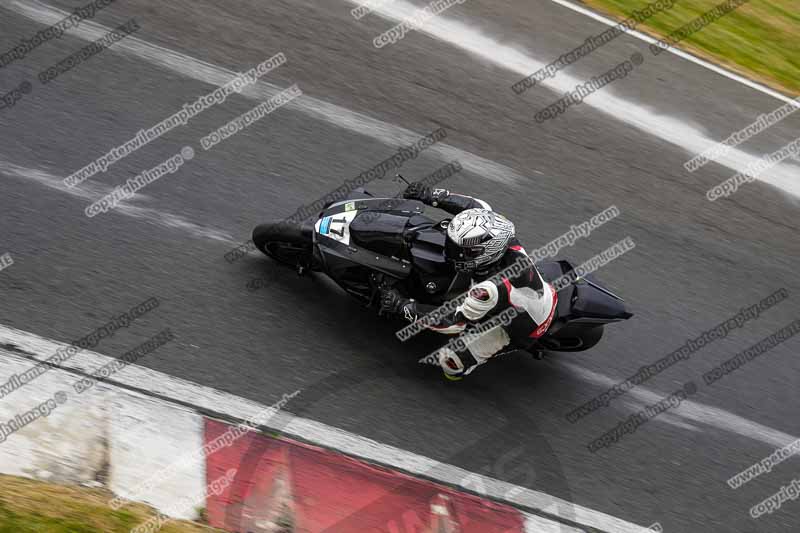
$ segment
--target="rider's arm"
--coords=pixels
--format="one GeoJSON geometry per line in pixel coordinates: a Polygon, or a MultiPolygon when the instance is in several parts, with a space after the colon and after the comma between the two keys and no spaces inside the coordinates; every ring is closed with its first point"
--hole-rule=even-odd
{"type": "Polygon", "coordinates": [[[491,206],[486,202],[469,196],[451,193],[445,189],[433,189],[421,182],[416,182],[409,185],[403,195],[405,198],[417,200],[455,215],[467,209],[480,208],[491,210],[491,206]]]}
{"type": "Polygon", "coordinates": [[[460,303],[455,299],[451,303],[440,306],[421,303],[404,297],[395,290],[382,290],[380,315],[385,313],[403,318],[412,324],[408,329],[417,332],[427,328],[439,333],[450,335],[458,334],[464,331],[470,324],[478,321],[501,305],[498,299],[498,289],[491,281],[485,281],[472,287],[460,303]]]}
{"type": "Polygon", "coordinates": [[[475,285],[469,290],[461,303],[453,311],[451,306],[443,306],[439,308],[432,306],[425,314],[429,318],[426,322],[427,327],[439,333],[448,334],[460,333],[466,329],[469,323],[477,323],[503,306],[499,299],[498,287],[488,280],[475,285]]]}
{"type": "Polygon", "coordinates": [[[463,314],[434,305],[426,304],[408,298],[399,293],[396,289],[382,289],[380,298],[379,315],[385,314],[403,319],[413,324],[419,321],[418,328],[413,328],[418,332],[428,327],[438,332],[448,334],[457,334],[464,330],[467,324],[463,314]]]}
{"type": "Polygon", "coordinates": [[[467,209],[480,208],[491,210],[491,206],[485,201],[475,198],[469,196],[451,193],[445,189],[436,189],[432,191],[432,199],[429,205],[443,210],[451,214],[455,215],[467,209]]]}

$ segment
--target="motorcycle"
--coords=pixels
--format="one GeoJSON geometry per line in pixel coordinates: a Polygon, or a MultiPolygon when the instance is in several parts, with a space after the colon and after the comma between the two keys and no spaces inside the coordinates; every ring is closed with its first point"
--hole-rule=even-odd
{"type": "MultiPolygon", "coordinates": [[[[426,206],[418,201],[399,198],[377,198],[363,188],[354,190],[345,200],[326,203],[315,222],[290,223],[279,221],[257,225],[252,234],[254,245],[270,258],[293,268],[301,275],[310,272],[322,272],[367,308],[376,304],[382,288],[396,287],[408,296],[424,303],[439,305],[469,290],[469,280],[456,273],[444,258],[446,231],[450,218],[437,221],[423,214],[426,206]]],[[[555,312],[550,326],[545,334],[523,346],[514,346],[508,351],[525,350],[541,358],[541,350],[571,352],[587,350],[600,342],[606,324],[627,320],[634,315],[626,310],[623,299],[604,287],[592,274],[576,277],[573,265],[567,260],[536,262],[536,266],[547,283],[568,276],[569,284],[559,291],[555,312]]]]}

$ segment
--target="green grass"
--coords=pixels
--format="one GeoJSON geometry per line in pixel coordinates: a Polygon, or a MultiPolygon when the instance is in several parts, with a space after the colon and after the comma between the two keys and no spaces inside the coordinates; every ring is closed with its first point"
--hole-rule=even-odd
{"type": "MultiPolygon", "coordinates": [[[[800,96],[800,3],[796,0],[751,0],[680,42],[677,47],[776,89],[790,96],[800,96]]],[[[671,9],[658,13],[636,28],[658,38],[665,36],[720,4],[724,0],[678,0],[671,9]]],[[[622,20],[634,10],[643,8],[653,0],[583,0],[584,4],[622,20]]]]}
{"type": "MultiPolygon", "coordinates": [[[[107,503],[114,495],[103,489],[91,489],[51,484],[16,477],[0,475],[0,533],[129,533],[132,528],[144,522],[156,513],[150,508],[140,504],[133,504],[117,511],[112,510],[107,503]]],[[[221,531],[197,523],[182,521],[169,522],[161,529],[161,533],[207,533],[221,531]]]]}

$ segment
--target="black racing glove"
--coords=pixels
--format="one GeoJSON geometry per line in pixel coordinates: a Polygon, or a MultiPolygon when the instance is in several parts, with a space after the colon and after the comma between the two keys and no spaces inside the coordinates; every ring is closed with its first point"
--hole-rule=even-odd
{"type": "Polygon", "coordinates": [[[398,292],[393,289],[382,289],[380,295],[380,308],[378,314],[381,315],[400,316],[413,323],[417,320],[418,314],[414,300],[405,298],[398,292]]]}
{"type": "Polygon", "coordinates": [[[402,196],[407,199],[417,200],[429,205],[433,199],[433,195],[431,187],[428,186],[421,182],[416,182],[409,184],[402,196]]]}

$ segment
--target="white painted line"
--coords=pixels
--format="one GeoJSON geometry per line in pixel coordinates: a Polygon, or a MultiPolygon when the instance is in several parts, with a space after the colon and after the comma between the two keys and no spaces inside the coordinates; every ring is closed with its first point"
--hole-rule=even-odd
{"type": "MultiPolygon", "coordinates": [[[[540,510],[546,514],[611,533],[647,533],[647,529],[609,515],[583,507],[539,491],[529,489],[494,479],[391,446],[315,421],[297,417],[286,411],[276,411],[268,425],[288,435],[370,461],[396,468],[514,505],[540,510]]],[[[129,365],[114,375],[115,382],[239,419],[248,419],[267,408],[259,403],[136,365],[129,365]]],[[[44,360],[65,344],[0,324],[0,343],[12,344],[29,353],[39,360],[44,360]]],[[[82,351],[68,361],[63,368],[93,370],[110,362],[112,358],[91,351],[82,351]]],[[[12,399],[26,392],[16,391],[5,398],[12,399]]]]}
{"type": "MultiPolygon", "coordinates": [[[[704,60],[680,49],[672,47],[666,50],[675,55],[737,82],[787,103],[791,103],[800,108],[796,100],[766,86],[742,76],[724,68],[704,60]]],[[[573,3],[567,0],[549,0],[561,6],[582,14],[610,26],[617,26],[619,22],[598,13],[588,8],[573,3]]],[[[639,31],[626,29],[625,33],[651,44],[659,42],[659,40],[639,31]]]]}
{"type": "Polygon", "coordinates": [[[585,533],[584,530],[577,529],[573,527],[551,521],[536,515],[532,515],[527,513],[523,513],[525,520],[525,533],[585,533]]]}
{"type": "MultiPolygon", "coordinates": [[[[416,132],[375,119],[364,114],[305,95],[289,103],[286,107],[360,135],[370,137],[396,149],[397,145],[408,145],[418,140],[421,135],[416,132]]],[[[160,46],[148,43],[136,37],[129,37],[118,42],[108,51],[128,54],[151,63],[205,83],[218,86],[228,82],[238,73],[160,46]]],[[[527,181],[525,177],[509,167],[447,144],[438,143],[426,149],[426,153],[435,154],[447,161],[458,160],[465,170],[475,173],[486,179],[496,181],[511,186],[521,186],[527,181]]],[[[52,25],[70,14],[34,0],[0,0],[0,6],[43,24],[52,25]]],[[[262,80],[244,89],[241,94],[258,101],[269,99],[284,89],[262,80]]],[[[79,27],[69,31],[70,35],[89,41],[98,40],[110,29],[90,21],[83,21],[79,27]]],[[[99,147],[98,155],[110,149],[99,147]]],[[[292,61],[291,56],[287,56],[288,62],[292,61]]]]}
{"type": "MultiPolygon", "coordinates": [[[[147,220],[167,227],[186,231],[196,237],[218,241],[234,246],[240,244],[231,235],[224,231],[196,224],[180,216],[153,209],[131,205],[126,201],[115,208],[117,212],[130,216],[147,220]]],[[[66,194],[79,198],[91,201],[103,196],[112,190],[111,188],[91,182],[84,183],[79,186],[70,188],[63,184],[64,177],[55,176],[46,171],[24,167],[0,160],[0,174],[32,181],[66,194]]],[[[146,198],[143,194],[136,194],[139,199],[146,198]]],[[[83,207],[80,212],[82,215],[83,207]]]]}
{"type": "MultiPolygon", "coordinates": [[[[53,175],[45,171],[20,166],[6,161],[0,160],[0,172],[10,176],[14,176],[28,180],[58,191],[69,194],[77,198],[91,201],[95,199],[111,192],[112,188],[96,183],[86,183],[79,187],[71,189],[66,187],[53,175]]],[[[146,198],[143,194],[140,197],[146,198]]]]}
{"type": "MultiPolygon", "coordinates": [[[[708,406],[691,400],[683,400],[678,407],[670,409],[668,414],[682,419],[687,423],[700,423],[710,426],[761,442],[772,447],[780,447],[798,438],[781,431],[764,425],[715,407],[708,406]]],[[[619,382],[618,381],[575,364],[561,360],[558,364],[567,368],[583,380],[603,388],[608,388],[619,382]]],[[[667,395],[648,390],[641,387],[637,387],[627,392],[628,396],[641,402],[641,406],[635,406],[634,410],[661,400],[667,395]]]]}
{"type": "MultiPolygon", "coordinates": [[[[718,142],[690,124],[686,117],[671,117],[657,111],[654,106],[636,103],[614,95],[612,89],[606,88],[586,98],[582,105],[594,108],[632,127],[684,149],[693,156],[710,148],[718,142]]],[[[497,40],[466,24],[439,15],[417,30],[439,40],[462,49],[503,68],[524,76],[528,76],[544,67],[546,63],[497,40]]],[[[787,161],[770,170],[768,175],[757,177],[760,181],[770,184],[796,196],[800,196],[800,166],[787,161]]],[[[397,0],[375,7],[372,12],[392,21],[402,21],[412,15],[417,8],[405,0],[397,0]]],[[[727,167],[736,172],[740,172],[759,161],[761,155],[751,155],[738,149],[731,149],[728,153],[717,159],[716,163],[727,167]]],[[[562,95],[586,81],[562,72],[555,77],[538,83],[562,95]]],[[[676,170],[684,171],[681,160],[676,166],[676,170]]],[[[531,119],[536,110],[531,109],[531,119]]],[[[347,0],[353,4],[357,0],[347,0]]]]}

